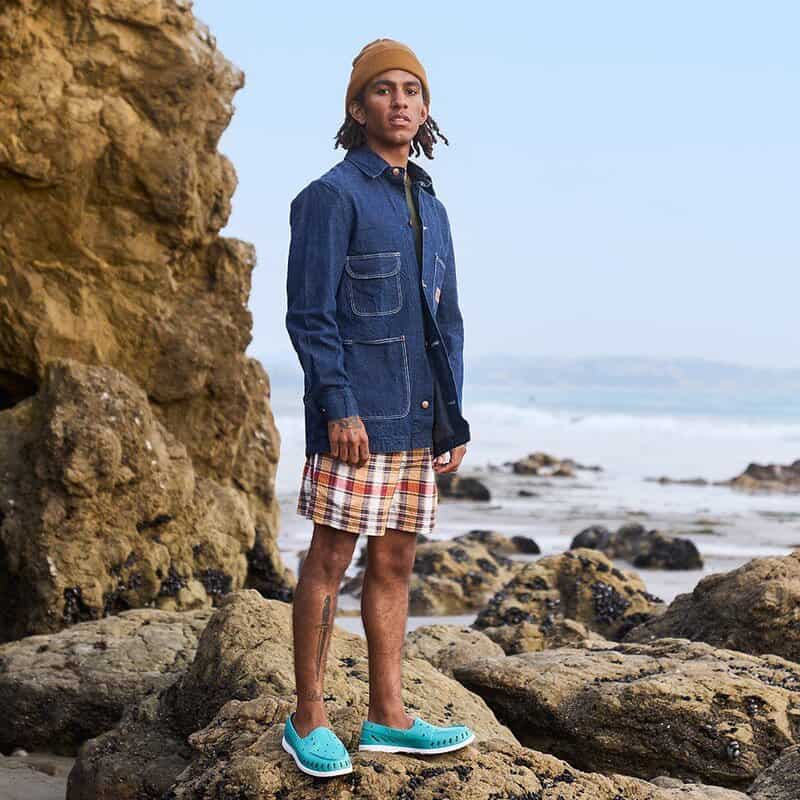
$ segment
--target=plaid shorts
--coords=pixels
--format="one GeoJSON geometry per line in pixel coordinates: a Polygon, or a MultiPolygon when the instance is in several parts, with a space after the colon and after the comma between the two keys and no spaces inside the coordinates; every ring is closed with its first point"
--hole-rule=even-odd
{"type": "Polygon", "coordinates": [[[438,494],[431,446],[385,453],[371,453],[366,464],[360,467],[341,461],[328,453],[315,453],[306,457],[296,511],[301,515],[320,523],[357,534],[383,536],[387,527],[414,533],[430,534],[435,524],[438,494]]]}

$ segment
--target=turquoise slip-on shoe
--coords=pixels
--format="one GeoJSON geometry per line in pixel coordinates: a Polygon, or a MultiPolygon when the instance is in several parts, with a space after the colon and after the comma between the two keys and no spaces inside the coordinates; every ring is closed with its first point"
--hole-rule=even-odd
{"type": "Polygon", "coordinates": [[[302,738],[298,733],[293,724],[294,711],[286,720],[281,746],[292,755],[296,764],[301,771],[312,776],[326,777],[350,773],[353,769],[349,754],[343,743],[329,727],[319,725],[302,738]]]}
{"type": "Polygon", "coordinates": [[[364,719],[362,725],[359,746],[359,751],[372,751],[392,753],[398,752],[432,754],[448,752],[459,749],[471,743],[475,737],[473,732],[467,727],[463,725],[447,726],[443,727],[431,724],[416,716],[412,725],[409,729],[390,727],[364,719]]]}

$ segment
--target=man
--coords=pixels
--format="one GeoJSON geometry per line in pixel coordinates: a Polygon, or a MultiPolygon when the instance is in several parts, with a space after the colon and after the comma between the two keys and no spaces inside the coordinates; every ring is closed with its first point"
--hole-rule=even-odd
{"type": "Polygon", "coordinates": [[[334,144],[348,150],[343,159],[299,193],[291,203],[286,326],[305,375],[306,460],[296,511],[315,521],[312,540],[301,570],[293,605],[294,651],[298,709],[285,721],[283,745],[304,773],[329,776],[352,771],[348,750],[329,727],[323,700],[323,676],[341,579],[351,560],[359,533],[368,535],[367,560],[360,607],[368,642],[370,691],[368,717],[362,724],[359,751],[443,753],[470,744],[475,735],[464,725],[438,726],[405,713],[401,693],[401,663],[408,609],[408,590],[418,534],[433,531],[438,497],[435,475],[458,470],[471,434],[462,413],[463,324],[458,302],[454,253],[448,217],[427,172],[408,158],[422,149],[430,159],[439,129],[429,114],[430,94],[425,70],[409,47],[392,39],[378,39],[365,46],[355,58],[345,101],[345,119],[334,144]]]}

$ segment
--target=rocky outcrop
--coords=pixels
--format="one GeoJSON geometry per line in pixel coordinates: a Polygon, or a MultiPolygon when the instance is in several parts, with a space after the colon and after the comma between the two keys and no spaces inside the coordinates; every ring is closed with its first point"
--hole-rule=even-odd
{"type": "Polygon", "coordinates": [[[500,646],[483,634],[469,627],[447,624],[434,624],[416,628],[407,634],[404,649],[405,657],[423,658],[446,675],[451,676],[453,668],[470,662],[482,657],[503,656],[504,652],[500,646]]]}
{"type": "Polygon", "coordinates": [[[488,488],[479,478],[472,476],[460,475],[456,473],[443,473],[436,476],[438,492],[441,498],[456,499],[463,499],[479,501],[488,501],[492,498],[488,488]]]}
{"type": "MultiPolygon", "coordinates": [[[[366,542],[360,549],[358,555],[352,563],[357,567],[364,567],[367,565],[368,553],[368,546],[366,542]]],[[[421,533],[415,534],[417,547],[432,540],[429,537],[421,533]]],[[[298,572],[308,552],[308,547],[297,552],[299,565],[298,572]]]]}
{"type": "Polygon", "coordinates": [[[0,750],[7,752],[19,747],[29,750],[44,748],[62,754],[73,755],[84,741],[112,728],[120,719],[125,708],[151,692],[166,688],[194,658],[198,638],[213,612],[211,608],[178,613],[149,609],[130,610],[98,621],[79,623],[57,634],[32,636],[0,646],[0,705],[4,714],[4,723],[0,728],[0,750]]]}
{"type": "Polygon", "coordinates": [[[587,465],[581,464],[571,459],[561,459],[544,452],[536,451],[516,461],[508,462],[512,468],[512,472],[516,474],[555,477],[573,477],[576,470],[597,471],[602,471],[602,467],[595,465],[587,465]]]}
{"type": "Polygon", "coordinates": [[[733,488],[748,491],[765,492],[789,492],[793,493],[800,492],[800,458],[791,464],[785,465],[772,464],[764,465],[756,463],[750,463],[743,473],[730,480],[730,484],[733,488]]]}
{"type": "MultiPolygon", "coordinates": [[[[266,599],[252,589],[227,594],[202,632],[194,661],[172,685],[129,709],[119,727],[83,745],[70,778],[68,798],[159,798],[183,772],[173,797],[207,797],[221,781],[241,788],[241,797],[271,796],[270,792],[309,784],[280,746],[282,725],[295,703],[294,674],[291,652],[291,605],[266,599]]],[[[403,692],[406,708],[442,725],[457,720],[471,726],[479,738],[515,745],[517,740],[495,718],[484,702],[421,658],[406,658],[403,662],[403,692]]],[[[366,640],[335,627],[328,654],[325,687],[326,707],[335,730],[352,751],[356,751],[360,724],[366,715],[369,698],[366,640]]]]}
{"type": "MultiPolygon", "coordinates": [[[[42,430],[63,431],[61,458],[72,486],[113,499],[108,480],[128,495],[145,482],[154,487],[155,499],[139,498],[141,509],[160,506],[166,492],[203,525],[230,528],[223,515],[233,512],[235,528],[247,517],[248,557],[259,589],[275,596],[290,594],[294,577],[283,567],[276,546],[278,509],[273,490],[280,442],[269,405],[270,383],[261,365],[244,354],[251,339],[252,317],[247,305],[255,254],[251,244],[218,236],[228,219],[236,178],[232,165],[216,148],[233,112],[232,97],[243,84],[243,74],[224,59],[211,36],[183,0],[55,0],[44,7],[33,0],[7,0],[0,10],[0,268],[0,417],[17,412],[1,425],[35,447],[43,444],[42,430]],[[156,457],[151,475],[137,470],[128,486],[120,484],[127,452],[118,450],[128,418],[112,419],[115,395],[74,406],[70,422],[42,416],[71,401],[63,396],[55,404],[49,365],[62,359],[119,373],[140,390],[139,419],[150,416],[172,436],[168,450],[178,459],[172,471],[156,457]],[[187,474],[189,464],[201,489],[194,499],[167,481],[187,474]]],[[[29,552],[15,551],[17,531],[8,532],[9,506],[0,508],[0,586],[6,611],[3,638],[51,630],[103,608],[106,576],[68,585],[67,614],[38,612],[13,624],[7,609],[28,605],[20,586],[29,587],[29,552]]],[[[45,516],[34,527],[39,571],[48,595],[52,585],[47,559],[60,557],[40,531],[54,530],[65,507],[59,496],[49,497],[41,475],[19,476],[14,458],[43,461],[44,454],[6,443],[0,451],[0,470],[16,485],[43,492],[37,502],[45,516]]],[[[212,586],[236,585],[240,575],[227,573],[232,554],[208,548],[204,556],[212,586]]],[[[175,507],[135,520],[151,527],[145,536],[158,537],[162,513],[171,514],[175,507]]],[[[130,534],[108,548],[125,565],[130,534]]],[[[173,582],[192,577],[178,562],[173,582]]],[[[115,529],[116,508],[110,506],[105,519],[115,529]]],[[[125,588],[130,600],[150,595],[125,588]]]]}
{"type": "Polygon", "coordinates": [[[800,548],[783,557],[765,557],[753,559],[733,571],[708,575],[699,581],[692,592],[679,594],[661,615],[646,621],[626,633],[624,641],[645,642],[662,637],[680,637],[707,642],[715,646],[733,649],[752,654],[776,654],[800,663],[800,548]]]}
{"type": "Polygon", "coordinates": [[[38,394],[0,414],[0,452],[3,456],[5,481],[0,482],[0,597],[4,598],[0,615],[0,634],[5,641],[36,633],[53,632],[71,624],[138,607],[154,606],[166,610],[184,610],[213,604],[223,593],[244,587],[248,568],[247,553],[253,548],[256,534],[250,506],[241,492],[196,474],[185,446],[155,418],[143,390],[111,367],[87,366],[71,359],[49,361],[38,394]]]}
{"type": "Polygon", "coordinates": [[[787,748],[781,753],[780,757],[759,774],[753,783],[748,789],[748,793],[753,800],[797,800],[800,796],[800,745],[794,745],[787,748]]]}
{"type": "Polygon", "coordinates": [[[517,624],[506,624],[485,629],[487,636],[501,648],[505,654],[510,655],[525,652],[536,652],[547,649],[577,646],[588,640],[601,642],[606,640],[604,636],[592,630],[585,624],[572,619],[556,616],[546,625],[525,620],[517,624]]]}
{"type": "MultiPolygon", "coordinates": [[[[497,539],[493,540],[495,546],[488,547],[473,537],[466,535],[447,540],[425,542],[417,546],[409,587],[409,613],[413,615],[457,614],[482,608],[488,599],[511,578],[520,565],[501,553],[497,546],[497,539]]],[[[366,567],[343,583],[340,591],[360,597],[366,567]]]]}
{"type": "Polygon", "coordinates": [[[280,744],[283,725],[294,704],[274,695],[261,695],[251,700],[230,700],[205,727],[190,735],[184,752],[178,753],[176,740],[159,737],[158,727],[152,727],[155,703],[150,699],[141,704],[139,723],[127,718],[121,727],[128,737],[107,735],[89,743],[70,774],[67,800],[116,800],[121,797],[135,797],[139,800],[216,800],[223,797],[256,800],[267,798],[314,800],[324,797],[383,798],[460,798],[464,800],[700,800],[747,800],[746,796],[715,787],[689,784],[666,788],[621,774],[583,773],[551,755],[528,749],[503,737],[487,736],[456,752],[424,758],[401,754],[361,753],[357,749],[358,714],[340,707],[329,713],[331,724],[350,751],[354,771],[345,776],[316,780],[302,774],[280,744]],[[118,768],[114,771],[111,754],[118,758],[118,768]],[[180,757],[185,758],[185,769],[180,769],[180,757]]]}
{"type": "Polygon", "coordinates": [[[713,482],[707,479],[701,477],[687,478],[672,478],[663,475],[658,477],[646,477],[644,481],[658,483],[664,485],[683,485],[699,487],[703,487],[711,485],[726,485],[727,481],[719,481],[713,482]]]}
{"type": "Polygon", "coordinates": [[[758,657],[682,639],[663,639],[651,644],[589,644],[584,648],[572,648],[479,660],[454,669],[454,676],[471,690],[479,693],[526,746],[551,753],[585,770],[620,771],[646,778],[665,773],[686,780],[699,780],[742,790],[788,746],[800,740],[800,665],[775,656],[758,657]]]}
{"type": "Polygon", "coordinates": [[[789,465],[750,463],[740,475],[730,479],[713,481],[700,477],[685,479],[677,479],[666,476],[644,478],[648,481],[668,484],[699,486],[728,486],[735,489],[752,493],[800,493],[800,458],[789,465]]]}
{"type": "Polygon", "coordinates": [[[458,537],[461,541],[475,541],[484,545],[489,549],[506,555],[531,554],[540,554],[541,550],[535,540],[530,537],[518,535],[507,536],[499,532],[487,529],[474,529],[458,537]]]}
{"type": "Polygon", "coordinates": [[[614,534],[605,526],[597,525],[585,529],[575,536],[570,544],[570,548],[586,547],[600,550],[610,558],[624,559],[636,567],[643,568],[677,570],[702,569],[703,561],[697,548],[690,539],[672,537],[655,530],[648,530],[638,522],[621,526],[614,534]]]}
{"type": "Polygon", "coordinates": [[[619,638],[630,628],[663,611],[664,605],[662,600],[646,591],[644,584],[635,574],[622,572],[601,552],[584,547],[524,564],[507,584],[493,596],[477,616],[473,626],[501,645],[507,653],[544,649],[557,643],[566,644],[582,639],[589,630],[609,639],[619,638]],[[566,624],[568,620],[583,624],[585,628],[566,624]]]}

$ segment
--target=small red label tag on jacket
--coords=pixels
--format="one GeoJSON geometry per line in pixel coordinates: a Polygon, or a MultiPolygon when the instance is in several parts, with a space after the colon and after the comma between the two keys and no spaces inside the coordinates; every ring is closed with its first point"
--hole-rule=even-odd
{"type": "Polygon", "coordinates": [[[441,292],[441,288],[437,287],[434,294],[435,302],[438,303],[440,299],[441,292]]]}

